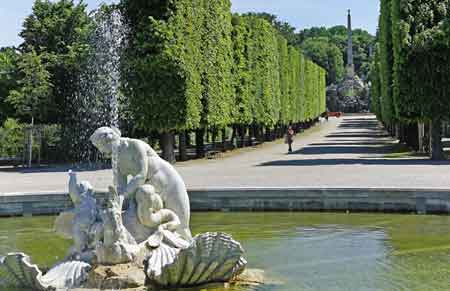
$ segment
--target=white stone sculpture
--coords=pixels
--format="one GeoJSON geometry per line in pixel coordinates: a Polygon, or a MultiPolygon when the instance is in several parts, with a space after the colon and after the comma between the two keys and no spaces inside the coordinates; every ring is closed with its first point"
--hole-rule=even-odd
{"type": "Polygon", "coordinates": [[[110,186],[107,201],[107,209],[102,212],[103,226],[103,233],[97,236],[95,248],[97,263],[107,265],[128,263],[134,261],[135,257],[139,251],[139,247],[135,240],[123,225],[122,218],[122,211],[123,197],[119,196],[114,188],[110,186]]]}
{"type": "Polygon", "coordinates": [[[80,286],[88,277],[88,273],[92,266],[84,262],[76,261],[63,262],[54,266],[44,276],[38,266],[32,263],[30,257],[22,253],[10,253],[4,257],[0,257],[0,290],[12,290],[9,288],[18,288],[14,290],[35,290],[39,291],[50,290],[68,290],[80,286]]]}
{"type": "Polygon", "coordinates": [[[180,221],[180,226],[178,233],[183,237],[189,241],[192,237],[189,229],[190,211],[189,200],[185,184],[180,176],[171,164],[160,158],[156,152],[146,143],[136,139],[122,138],[119,130],[115,128],[105,127],[101,127],[94,132],[90,139],[100,152],[112,158],[113,163],[114,179],[119,195],[123,195],[127,198],[132,198],[140,186],[148,183],[154,187],[158,195],[162,198],[165,208],[172,210],[177,214],[180,221]],[[128,176],[132,177],[128,182],[128,176]]]}
{"type": "Polygon", "coordinates": [[[98,205],[94,196],[94,191],[92,185],[86,181],[78,182],[76,173],[69,171],[69,195],[74,205],[74,209],[61,213],[57,218],[55,222],[55,230],[60,234],[67,238],[72,238],[74,242],[73,246],[69,251],[69,255],[68,259],[72,259],[79,260],[91,263],[95,256],[94,250],[95,246],[96,236],[102,233],[103,223],[100,214],[100,210],[98,205]]]}
{"type": "MultiPolygon", "coordinates": [[[[56,229],[65,236],[73,238],[74,244],[66,260],[58,264],[44,275],[37,266],[31,264],[25,254],[12,254],[0,259],[0,287],[2,287],[2,277],[11,279],[3,285],[41,290],[80,287],[92,277],[94,282],[99,278],[87,273],[93,264],[97,268],[112,266],[133,266],[134,270],[141,270],[147,277],[146,283],[151,287],[178,287],[195,286],[203,284],[230,281],[243,272],[247,262],[244,257],[244,251],[240,244],[228,235],[221,233],[205,233],[192,238],[189,226],[190,213],[189,200],[185,185],[180,176],[172,166],[160,158],[150,146],[139,140],[123,138],[116,128],[102,127],[92,135],[91,140],[100,151],[111,156],[115,185],[110,187],[105,199],[107,208],[102,208],[95,199],[93,187],[86,181],[78,182],[75,173],[69,172],[69,193],[75,209],[62,213],[56,220],[56,229]],[[129,207],[122,207],[126,200],[129,207]]],[[[90,274],[97,273],[95,268],[90,274]]]]}
{"type": "Polygon", "coordinates": [[[149,282],[157,286],[169,287],[192,286],[196,286],[209,283],[226,282],[235,278],[244,271],[247,262],[243,256],[244,251],[240,243],[232,239],[231,236],[221,233],[206,233],[196,236],[188,247],[182,249],[174,256],[165,245],[155,250],[151,255],[146,266],[146,272],[149,282]],[[168,258],[173,259],[168,263],[168,258]]]}
{"type": "Polygon", "coordinates": [[[74,213],[74,221],[77,222],[72,224],[72,235],[74,242],[73,252],[79,254],[86,252],[90,248],[92,248],[96,233],[100,231],[102,225],[99,221],[99,210],[94,195],[94,191],[92,186],[89,182],[85,181],[78,183],[76,173],[69,171],[69,194],[75,206],[74,213]]]}

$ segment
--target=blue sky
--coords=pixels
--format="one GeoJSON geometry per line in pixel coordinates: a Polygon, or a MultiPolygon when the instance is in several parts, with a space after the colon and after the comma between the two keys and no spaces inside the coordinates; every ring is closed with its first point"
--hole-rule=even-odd
{"type": "MultiPolygon", "coordinates": [[[[232,0],[234,12],[246,12],[250,11],[259,12],[266,12],[278,15],[281,20],[288,22],[299,29],[314,26],[330,26],[346,23],[346,12],[348,8],[352,9],[353,19],[353,26],[356,28],[363,28],[374,34],[376,30],[379,7],[379,0],[232,0]]],[[[33,0],[0,0],[0,47],[20,44],[21,40],[18,34],[21,29],[22,23],[25,17],[30,14],[33,0]]],[[[115,2],[115,0],[85,0],[91,10],[103,2],[108,3],[115,2]]]]}

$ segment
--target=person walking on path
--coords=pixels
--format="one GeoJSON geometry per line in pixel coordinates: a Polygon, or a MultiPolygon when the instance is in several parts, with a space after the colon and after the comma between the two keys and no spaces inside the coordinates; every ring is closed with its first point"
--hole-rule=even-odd
{"type": "Polygon", "coordinates": [[[289,127],[286,134],[285,141],[288,145],[289,146],[288,151],[290,153],[292,153],[292,145],[294,137],[295,132],[294,131],[292,127],[293,126],[289,126],[289,127]]]}

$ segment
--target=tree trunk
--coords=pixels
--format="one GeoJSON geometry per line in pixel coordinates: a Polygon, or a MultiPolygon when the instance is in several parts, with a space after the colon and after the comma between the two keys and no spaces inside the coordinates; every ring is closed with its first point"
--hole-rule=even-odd
{"type": "Polygon", "coordinates": [[[424,123],[420,122],[417,123],[418,131],[418,151],[422,153],[426,152],[425,151],[425,127],[424,123]]]}
{"type": "Polygon", "coordinates": [[[222,140],[222,150],[224,153],[227,149],[227,132],[226,128],[223,128],[221,132],[222,140]]]}
{"type": "Polygon", "coordinates": [[[420,150],[419,149],[419,136],[418,127],[416,123],[410,123],[405,126],[405,132],[406,142],[409,147],[416,151],[420,150]]]}
{"type": "Polygon", "coordinates": [[[187,132],[181,132],[179,135],[179,157],[180,161],[184,161],[188,160],[187,153],[187,141],[186,143],[187,137],[187,132]]]}
{"type": "Polygon", "coordinates": [[[34,119],[32,116],[31,121],[31,125],[29,130],[28,143],[28,167],[31,168],[32,164],[32,157],[33,139],[33,135],[34,123],[34,119]]]}
{"type": "Polygon", "coordinates": [[[205,156],[205,148],[204,141],[205,129],[198,129],[196,132],[196,154],[197,158],[204,158],[205,156]]]}
{"type": "Polygon", "coordinates": [[[433,119],[430,123],[430,141],[431,159],[434,160],[441,160],[445,159],[444,150],[443,152],[442,135],[441,137],[442,131],[442,123],[440,119],[433,119]]]}
{"type": "Polygon", "coordinates": [[[245,126],[241,125],[240,125],[238,129],[239,135],[239,142],[238,147],[241,148],[245,147],[245,126]]]}
{"type": "Polygon", "coordinates": [[[176,159],[175,160],[174,143],[174,134],[169,132],[165,132],[161,134],[160,141],[160,145],[162,152],[162,158],[170,163],[175,163],[176,159]]]}
{"type": "Polygon", "coordinates": [[[246,146],[251,147],[252,145],[252,139],[253,135],[252,128],[251,126],[245,128],[245,130],[246,134],[248,130],[248,138],[246,144],[246,146]]]}
{"type": "Polygon", "coordinates": [[[186,147],[190,147],[192,145],[191,136],[191,135],[189,131],[186,131],[185,134],[186,143],[186,147]]]}
{"type": "Polygon", "coordinates": [[[260,125],[258,125],[258,129],[259,139],[260,143],[264,143],[265,142],[264,135],[264,127],[260,125]]]}
{"type": "Polygon", "coordinates": [[[401,139],[400,134],[400,127],[399,123],[395,123],[395,135],[394,133],[395,138],[399,140],[401,139]]]}
{"type": "Polygon", "coordinates": [[[249,146],[253,146],[253,140],[257,139],[256,138],[257,133],[256,132],[256,126],[253,124],[249,126],[249,146]]]}
{"type": "Polygon", "coordinates": [[[233,125],[232,130],[232,134],[230,142],[233,149],[237,147],[236,139],[237,135],[237,126],[235,125],[233,125]]]}
{"type": "Polygon", "coordinates": [[[402,143],[408,144],[407,129],[406,130],[407,125],[402,123],[398,123],[399,132],[399,136],[398,138],[401,144],[402,143]]]}
{"type": "Polygon", "coordinates": [[[212,132],[212,148],[215,152],[217,149],[217,145],[216,143],[217,139],[218,131],[217,129],[213,129],[212,132]]]}

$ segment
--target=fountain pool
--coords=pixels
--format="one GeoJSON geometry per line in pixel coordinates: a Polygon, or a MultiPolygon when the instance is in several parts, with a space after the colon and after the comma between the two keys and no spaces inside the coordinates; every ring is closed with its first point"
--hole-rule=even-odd
{"type": "MultiPolygon", "coordinates": [[[[285,283],[283,285],[265,286],[261,290],[318,290],[345,291],[378,290],[382,291],[403,290],[416,291],[429,290],[438,291],[450,290],[450,216],[426,216],[404,215],[305,213],[211,213],[193,213],[191,222],[193,233],[201,233],[209,231],[222,231],[228,233],[241,242],[246,250],[250,268],[264,269],[269,277],[285,283]]],[[[0,218],[0,254],[16,251],[21,251],[30,255],[34,262],[42,266],[49,266],[63,258],[71,242],[56,236],[52,229],[54,218],[42,216],[29,218],[0,218]]]]}

